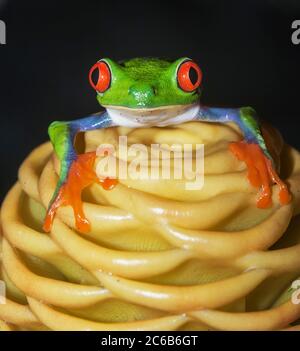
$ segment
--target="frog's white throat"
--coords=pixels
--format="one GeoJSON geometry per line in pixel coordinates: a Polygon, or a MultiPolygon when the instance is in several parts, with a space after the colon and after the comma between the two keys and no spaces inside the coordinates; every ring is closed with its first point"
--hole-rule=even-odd
{"type": "Polygon", "coordinates": [[[122,126],[132,128],[136,128],[156,126],[160,127],[177,124],[189,121],[195,119],[199,111],[200,106],[198,102],[197,104],[183,105],[165,106],[157,108],[149,109],[134,109],[122,107],[110,106],[105,106],[107,112],[111,118],[114,125],[118,126],[122,126]]]}

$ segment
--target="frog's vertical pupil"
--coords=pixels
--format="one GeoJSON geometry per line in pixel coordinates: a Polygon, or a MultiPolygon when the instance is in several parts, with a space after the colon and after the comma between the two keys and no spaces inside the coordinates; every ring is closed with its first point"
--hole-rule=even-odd
{"type": "Polygon", "coordinates": [[[99,77],[99,69],[96,69],[92,71],[91,77],[92,81],[96,87],[99,77]]]}
{"type": "Polygon", "coordinates": [[[192,84],[195,85],[197,83],[198,79],[198,74],[195,68],[194,67],[190,67],[189,74],[189,78],[192,84]]]}

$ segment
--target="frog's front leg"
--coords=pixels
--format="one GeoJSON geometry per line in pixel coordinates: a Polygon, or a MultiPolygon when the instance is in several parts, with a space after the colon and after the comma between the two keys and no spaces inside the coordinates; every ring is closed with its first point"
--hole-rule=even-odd
{"type": "Polygon", "coordinates": [[[81,195],[82,190],[94,182],[102,183],[102,186],[108,188],[114,185],[113,180],[102,181],[98,178],[94,170],[94,163],[96,156],[96,152],[91,152],[80,155],[77,154],[74,148],[74,140],[77,133],[97,129],[110,127],[114,125],[108,114],[104,112],[74,121],[62,122],[57,121],[52,123],[49,127],[48,132],[55,151],[60,162],[60,171],[59,178],[46,215],[43,228],[46,232],[50,231],[54,217],[58,208],[61,206],[71,205],[73,209],[77,229],[82,232],[86,232],[90,230],[90,225],[84,214],[82,206],[81,195]]]}
{"type": "Polygon", "coordinates": [[[240,160],[246,163],[248,170],[248,179],[253,186],[260,188],[260,193],[257,202],[257,206],[261,208],[267,208],[272,204],[271,195],[272,197],[271,186],[273,182],[279,185],[279,198],[281,204],[287,204],[292,199],[285,183],[281,180],[276,171],[274,162],[263,137],[258,119],[255,110],[250,107],[245,107],[238,109],[215,108],[203,107],[201,106],[196,119],[205,121],[226,123],[227,122],[235,122],[243,132],[244,136],[244,141],[234,142],[229,144],[230,151],[240,160]]]}

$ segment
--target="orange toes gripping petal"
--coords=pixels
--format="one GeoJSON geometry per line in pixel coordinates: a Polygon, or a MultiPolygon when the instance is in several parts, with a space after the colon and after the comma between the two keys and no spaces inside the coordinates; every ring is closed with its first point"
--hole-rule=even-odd
{"type": "Polygon", "coordinates": [[[271,160],[267,157],[265,155],[259,145],[254,143],[248,143],[244,141],[237,142],[229,143],[229,150],[240,160],[246,163],[248,170],[248,179],[252,185],[261,189],[257,201],[257,207],[264,208],[271,206],[272,202],[272,192],[271,187],[273,183],[277,184],[279,187],[279,199],[281,204],[284,205],[291,201],[291,196],[286,185],[280,178],[273,168],[271,160]]]}
{"type": "Polygon", "coordinates": [[[76,160],[72,164],[70,168],[66,182],[62,185],[56,198],[47,212],[43,228],[46,232],[50,231],[57,209],[61,206],[65,206],[70,205],[73,209],[75,219],[76,227],[79,231],[85,233],[90,231],[90,224],[84,214],[81,196],[82,190],[94,183],[100,183],[105,190],[111,190],[117,184],[117,180],[108,178],[103,179],[99,179],[94,169],[94,164],[96,157],[96,152],[90,152],[78,156],[76,160]]]}
{"type": "Polygon", "coordinates": [[[274,183],[278,184],[279,188],[279,197],[281,204],[288,204],[291,200],[291,195],[286,184],[282,181],[276,172],[273,168],[270,160],[268,158],[266,161],[267,163],[268,171],[274,183]]]}

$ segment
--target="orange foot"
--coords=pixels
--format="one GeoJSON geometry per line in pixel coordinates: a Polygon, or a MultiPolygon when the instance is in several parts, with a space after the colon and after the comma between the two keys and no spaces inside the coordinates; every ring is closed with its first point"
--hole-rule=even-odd
{"type": "Polygon", "coordinates": [[[291,196],[286,185],[280,178],[274,169],[271,160],[265,156],[259,145],[254,143],[248,143],[244,141],[234,142],[229,144],[230,151],[240,160],[246,163],[248,170],[248,179],[252,185],[261,189],[257,202],[257,207],[262,208],[268,208],[272,203],[272,198],[271,186],[273,182],[279,185],[279,199],[281,204],[284,205],[290,202],[291,196]]]}
{"type": "Polygon", "coordinates": [[[82,190],[93,183],[97,182],[97,183],[101,184],[104,189],[109,190],[113,188],[117,184],[117,180],[109,178],[103,179],[98,178],[93,166],[96,158],[96,152],[90,152],[78,156],[76,160],[71,165],[67,179],[60,189],[58,194],[48,211],[45,219],[43,229],[48,233],[51,229],[52,225],[57,209],[61,206],[65,206],[69,205],[72,206],[74,212],[76,227],[80,232],[90,232],[90,224],[84,214],[81,197],[82,190]]]}

